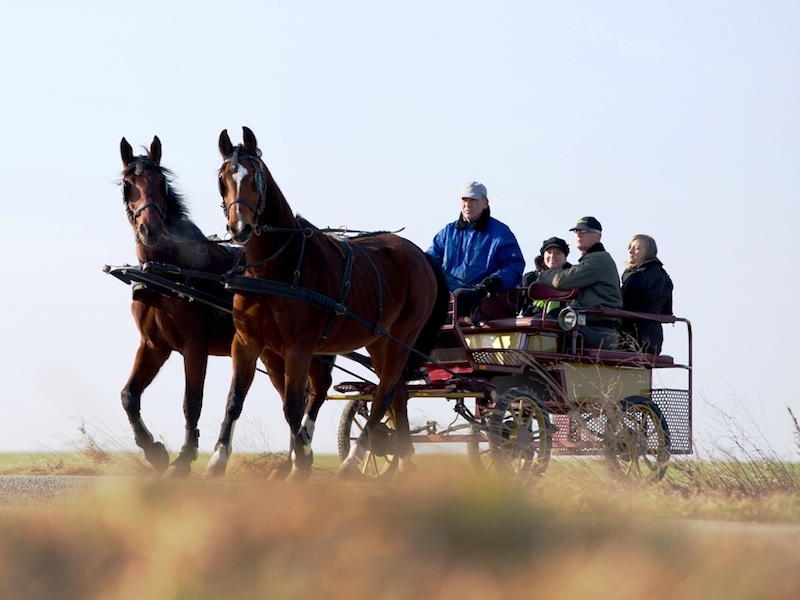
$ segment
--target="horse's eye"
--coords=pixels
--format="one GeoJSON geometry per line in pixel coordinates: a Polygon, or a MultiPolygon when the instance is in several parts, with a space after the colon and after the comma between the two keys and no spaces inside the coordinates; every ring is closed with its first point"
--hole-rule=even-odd
{"type": "Polygon", "coordinates": [[[224,179],[223,179],[221,175],[218,179],[218,185],[220,194],[224,197],[226,193],[226,187],[224,179]]]}

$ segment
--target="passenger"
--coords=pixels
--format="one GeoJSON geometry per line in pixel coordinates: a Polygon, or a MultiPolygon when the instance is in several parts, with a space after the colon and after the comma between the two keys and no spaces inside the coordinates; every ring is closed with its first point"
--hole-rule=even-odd
{"type": "MultiPolygon", "coordinates": [[[[490,216],[489,202],[485,185],[472,181],[462,188],[459,201],[461,213],[457,221],[450,223],[435,235],[431,247],[427,250],[442,266],[447,278],[449,288],[454,294],[458,308],[458,316],[470,315],[473,308],[489,295],[495,295],[504,290],[516,287],[520,283],[525,264],[521,250],[514,235],[506,225],[490,216]]],[[[508,316],[514,316],[515,307],[511,305],[508,316]]]]}
{"type": "MultiPolygon", "coordinates": [[[[578,264],[568,268],[544,270],[539,275],[539,280],[559,290],[579,289],[578,295],[571,306],[586,309],[609,308],[622,309],[622,298],[619,283],[619,274],[614,260],[601,244],[602,226],[596,218],[590,216],[580,219],[571,231],[575,232],[576,246],[581,253],[578,264]]],[[[620,337],[620,319],[590,313],[586,315],[587,323],[581,326],[579,330],[583,337],[585,347],[613,349],[619,345],[620,337]]]]}
{"type": "MultiPolygon", "coordinates": [[[[628,245],[628,265],[621,276],[622,286],[623,309],[627,310],[672,315],[672,301],[673,283],[657,256],[657,246],[655,240],[647,235],[640,234],[633,237],[628,245]]],[[[622,326],[623,340],[634,350],[658,355],[662,352],[663,332],[661,323],[653,321],[625,319],[622,326]]]]}
{"type": "Polygon", "coordinates": [[[527,295],[527,288],[537,280],[541,272],[548,269],[555,269],[568,268],[572,266],[566,259],[569,253],[569,247],[566,241],[558,237],[551,237],[543,242],[539,255],[534,259],[535,271],[528,272],[523,275],[522,284],[523,290],[519,314],[524,317],[539,316],[544,310],[546,302],[548,316],[557,316],[562,307],[562,302],[555,300],[548,301],[544,300],[532,299],[527,295]]]}

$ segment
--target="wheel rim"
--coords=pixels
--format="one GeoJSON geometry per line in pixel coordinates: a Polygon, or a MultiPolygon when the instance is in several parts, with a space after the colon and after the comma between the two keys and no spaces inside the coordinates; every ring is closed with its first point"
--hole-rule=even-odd
{"type": "MultiPolygon", "coordinates": [[[[343,413],[340,426],[339,447],[340,461],[349,454],[350,449],[365,429],[369,415],[369,408],[367,404],[354,401],[348,405],[343,413]]],[[[359,472],[365,479],[382,479],[392,477],[399,464],[399,456],[392,454],[378,455],[369,450],[359,465],[359,472]]],[[[390,407],[382,421],[390,430],[395,430],[393,411],[390,407]]]]}
{"type": "Polygon", "coordinates": [[[669,458],[668,439],[668,432],[664,418],[659,409],[649,400],[642,399],[623,403],[622,410],[613,418],[609,420],[609,430],[607,434],[607,455],[613,473],[627,480],[648,482],[660,480],[664,476],[669,458]]]}
{"type": "Polygon", "coordinates": [[[551,427],[549,417],[544,407],[529,390],[514,388],[505,393],[498,401],[489,421],[489,440],[493,468],[506,475],[514,476],[525,479],[541,475],[546,470],[549,460],[552,443],[551,427]]]}

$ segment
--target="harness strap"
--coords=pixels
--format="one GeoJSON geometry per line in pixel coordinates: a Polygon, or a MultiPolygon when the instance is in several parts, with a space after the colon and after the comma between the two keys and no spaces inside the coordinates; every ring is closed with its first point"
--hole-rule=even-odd
{"type": "Polygon", "coordinates": [[[287,283],[247,276],[232,276],[227,281],[225,288],[235,292],[248,292],[272,295],[304,302],[321,309],[335,312],[338,316],[350,318],[367,329],[373,331],[377,334],[391,337],[387,332],[383,330],[376,324],[354,313],[334,299],[307,288],[294,287],[287,283]]]}
{"type": "Polygon", "coordinates": [[[378,314],[374,326],[373,332],[376,333],[381,329],[381,322],[383,314],[383,304],[382,281],[380,274],[372,258],[364,248],[359,247],[371,266],[375,274],[378,290],[378,314]]]}
{"type": "Polygon", "coordinates": [[[347,311],[346,304],[351,287],[351,278],[353,256],[351,244],[338,239],[331,236],[327,236],[330,241],[336,245],[337,249],[343,252],[345,261],[340,288],[339,298],[337,303],[338,307],[331,311],[317,346],[323,345],[327,341],[328,335],[335,319],[344,316],[344,312],[347,311]]]}

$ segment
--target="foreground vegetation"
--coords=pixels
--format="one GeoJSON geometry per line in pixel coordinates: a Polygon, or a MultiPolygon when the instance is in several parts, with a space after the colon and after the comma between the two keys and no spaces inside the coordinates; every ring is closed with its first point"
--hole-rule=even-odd
{"type": "Polygon", "coordinates": [[[6,502],[0,513],[0,598],[168,598],[172,599],[325,597],[330,598],[500,598],[508,596],[562,598],[795,598],[800,596],[796,557],[800,548],[800,473],[793,464],[680,461],[673,464],[665,481],[649,489],[623,486],[608,477],[597,461],[555,460],[545,477],[528,489],[470,472],[461,456],[418,456],[419,471],[412,477],[379,485],[345,483],[333,480],[334,457],[319,461],[311,481],[303,486],[269,482],[266,477],[283,455],[238,455],[226,480],[167,481],[153,477],[135,453],[105,453],[96,451],[64,455],[20,455],[0,461],[2,474],[96,474],[97,484],[31,506],[20,500],[6,502]]]}

